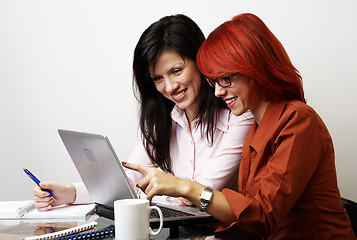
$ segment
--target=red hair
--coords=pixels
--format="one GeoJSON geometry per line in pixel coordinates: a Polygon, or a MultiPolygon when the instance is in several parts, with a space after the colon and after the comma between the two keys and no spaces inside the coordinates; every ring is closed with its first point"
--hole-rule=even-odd
{"type": "Polygon", "coordinates": [[[203,43],[197,55],[197,63],[201,71],[205,76],[214,78],[223,76],[225,74],[240,73],[251,77],[253,83],[262,95],[262,100],[268,100],[274,98],[281,98],[289,100],[299,100],[305,102],[301,76],[297,70],[292,64],[284,48],[280,42],[264,23],[262,20],[253,14],[245,13],[236,16],[231,20],[224,23],[214,30],[203,43]]]}

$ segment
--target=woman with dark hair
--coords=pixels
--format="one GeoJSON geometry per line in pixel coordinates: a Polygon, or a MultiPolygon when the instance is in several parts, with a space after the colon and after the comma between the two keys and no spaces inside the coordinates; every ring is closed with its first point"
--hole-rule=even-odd
{"type": "Polygon", "coordinates": [[[139,171],[146,176],[138,185],[147,195],[150,200],[155,195],[165,194],[176,197],[180,196],[186,198],[194,204],[204,206],[209,214],[221,221],[217,232],[236,234],[243,232],[249,232],[267,239],[355,239],[348,216],[342,205],[336,177],[334,150],[331,137],[323,121],[313,109],[306,104],[301,77],[298,71],[292,64],[284,48],[276,37],[258,17],[252,14],[241,14],[222,24],[211,33],[198,52],[197,61],[199,68],[215,91],[217,97],[224,100],[234,114],[240,116],[250,110],[254,117],[255,121],[243,145],[243,157],[239,168],[238,192],[231,189],[211,190],[202,184],[174,177],[150,168],[130,163],[122,163],[128,168],[139,171]]]}
{"type": "Polygon", "coordinates": [[[185,114],[190,132],[195,126],[200,127],[201,134],[206,137],[208,143],[213,144],[217,118],[220,110],[226,108],[225,103],[215,97],[209,86],[200,73],[195,63],[198,50],[205,38],[199,27],[189,18],[183,15],[177,15],[163,18],[146,29],[140,38],[136,46],[134,53],[133,69],[134,73],[134,82],[139,94],[137,97],[140,103],[140,127],[143,138],[143,142],[146,151],[153,163],[162,169],[167,172],[172,173],[172,163],[170,154],[171,150],[170,147],[173,121],[171,114],[174,108],[174,113],[185,114]],[[172,89],[163,89],[169,87],[165,81],[170,81],[170,79],[165,79],[165,74],[161,74],[160,70],[165,68],[159,68],[158,63],[162,61],[161,58],[167,56],[167,53],[174,54],[182,66],[175,62],[178,66],[174,65],[168,70],[172,71],[166,76],[179,83],[172,89]],[[194,83],[197,85],[197,89],[192,89],[186,85],[194,83]],[[182,80],[186,82],[178,86],[182,80]],[[191,70],[192,66],[192,71],[187,74],[187,70],[191,70]]]}
{"type": "MultiPolygon", "coordinates": [[[[215,189],[220,190],[225,187],[237,189],[237,178],[241,149],[246,135],[254,120],[250,112],[238,117],[233,115],[223,102],[214,96],[214,90],[209,85],[200,72],[196,64],[196,55],[205,37],[196,23],[186,16],[182,15],[175,15],[165,17],[149,26],[141,36],[135,48],[133,64],[134,84],[140,108],[140,128],[142,136],[142,141],[133,152],[128,161],[161,169],[163,171],[178,177],[208,185],[215,189]]],[[[50,182],[43,182],[40,187],[36,187],[34,191],[37,209],[44,211],[60,204],[92,202],[83,184],[76,184],[62,185],[50,182]],[[59,202],[54,202],[42,188],[51,190],[59,202]]],[[[127,173],[134,187],[144,177],[135,171],[128,170],[127,173]]],[[[182,198],[176,198],[177,203],[190,205],[191,203],[182,198]]]]}

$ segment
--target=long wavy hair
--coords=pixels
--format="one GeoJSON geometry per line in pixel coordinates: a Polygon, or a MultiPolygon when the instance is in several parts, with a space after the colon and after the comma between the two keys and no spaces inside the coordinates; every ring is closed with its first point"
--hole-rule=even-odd
{"type": "Polygon", "coordinates": [[[257,88],[261,95],[263,100],[279,99],[296,100],[306,102],[303,89],[302,79],[298,71],[291,62],[284,48],[280,42],[264,23],[261,19],[254,15],[249,13],[236,15],[233,19],[222,24],[213,31],[202,45],[197,56],[197,63],[202,73],[208,77],[220,77],[225,73],[241,73],[251,78],[251,87],[257,88]]]}
{"type": "MultiPolygon", "coordinates": [[[[152,162],[163,170],[172,173],[170,150],[170,144],[172,121],[170,114],[175,104],[163,96],[156,88],[153,80],[150,76],[149,67],[152,63],[154,65],[163,52],[169,50],[174,50],[184,59],[190,59],[196,62],[196,56],[199,48],[205,39],[204,35],[196,23],[185,15],[174,15],[164,17],[149,26],[141,36],[137,44],[134,52],[133,69],[133,87],[135,95],[140,104],[140,128],[144,147],[152,162]]],[[[204,79],[202,74],[201,80],[202,82],[199,96],[200,100],[199,105],[194,117],[198,119],[198,125],[201,129],[201,133],[206,135],[208,140],[212,145],[218,108],[225,108],[224,102],[214,97],[214,91],[204,79]]]]}

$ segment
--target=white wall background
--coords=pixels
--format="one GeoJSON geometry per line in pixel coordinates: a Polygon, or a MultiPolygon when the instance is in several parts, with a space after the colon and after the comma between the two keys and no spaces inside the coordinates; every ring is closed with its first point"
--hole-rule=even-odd
{"type": "Polygon", "coordinates": [[[357,151],[357,114],[355,110],[357,103],[357,59],[357,1],[349,0],[250,1],[234,0],[225,1],[209,0],[153,1],[73,0],[0,0],[0,173],[0,200],[13,200],[32,199],[33,182],[23,173],[22,168],[29,168],[42,181],[51,180],[63,183],[78,182],[80,178],[57,133],[58,128],[107,134],[122,161],[128,157],[138,140],[137,104],[132,92],[132,76],[131,67],[133,50],[140,35],[150,24],[163,16],[178,13],[186,14],[196,21],[206,35],[221,23],[239,13],[250,12],[260,16],[284,45],[293,62],[302,74],[308,103],[317,110],[330,130],[336,148],[336,162],[339,184],[343,196],[357,201],[356,181],[357,165],[356,161],[357,151]]]}

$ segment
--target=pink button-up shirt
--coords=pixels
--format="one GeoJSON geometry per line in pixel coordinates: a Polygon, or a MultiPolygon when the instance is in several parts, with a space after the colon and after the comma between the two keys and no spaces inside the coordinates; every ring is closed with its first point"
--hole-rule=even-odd
{"type": "MultiPolygon", "coordinates": [[[[196,125],[192,127],[192,132],[190,132],[189,124],[184,111],[175,106],[171,113],[172,121],[172,128],[170,144],[170,152],[172,163],[172,171],[175,176],[189,180],[195,181],[221,191],[224,187],[237,190],[238,172],[242,151],[242,146],[249,130],[254,121],[252,114],[248,112],[240,116],[235,116],[227,109],[220,110],[212,145],[208,142],[205,134],[201,135],[201,128],[196,125]]],[[[142,144],[139,143],[127,161],[140,164],[147,166],[153,166],[142,144]]],[[[86,192],[83,184],[75,184],[77,191],[76,203],[91,202],[89,196],[86,192]]],[[[144,177],[139,173],[131,170],[127,170],[127,174],[134,186],[144,177]]]]}

